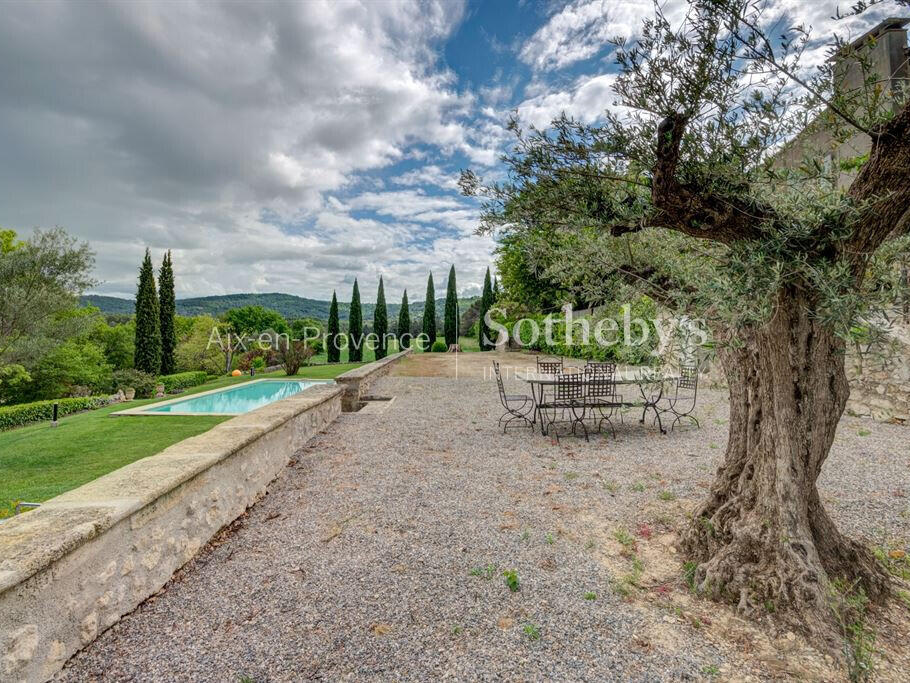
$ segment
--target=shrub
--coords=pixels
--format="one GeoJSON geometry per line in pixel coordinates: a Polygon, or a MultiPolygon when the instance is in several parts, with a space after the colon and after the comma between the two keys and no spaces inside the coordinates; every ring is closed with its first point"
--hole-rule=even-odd
{"type": "Polygon", "coordinates": [[[299,369],[308,359],[314,355],[314,349],[302,341],[292,341],[281,349],[280,357],[287,376],[296,375],[299,369]]]}
{"type": "Polygon", "coordinates": [[[184,318],[178,317],[178,328],[184,329],[178,339],[178,345],[176,351],[176,360],[177,368],[179,372],[201,370],[213,375],[225,373],[227,365],[225,353],[217,342],[210,343],[215,333],[219,335],[225,347],[228,347],[225,330],[218,330],[218,323],[214,318],[207,316],[198,316],[194,318],[184,318]]]}
{"type": "Polygon", "coordinates": [[[20,400],[24,396],[31,381],[31,376],[22,365],[12,364],[0,367],[0,403],[14,403],[20,400]]]}
{"type": "Polygon", "coordinates": [[[53,418],[53,406],[55,402],[59,404],[58,415],[60,417],[80,411],[95,409],[106,405],[111,401],[105,396],[93,396],[80,398],[65,398],[57,400],[47,400],[11,406],[0,407],[0,432],[35,422],[50,420],[53,418]]]}
{"type": "Polygon", "coordinates": [[[166,392],[171,393],[181,391],[187,388],[197,386],[205,383],[207,379],[207,374],[203,371],[192,371],[165,375],[158,378],[159,383],[163,384],[166,392]]]}
{"type": "Polygon", "coordinates": [[[444,340],[438,340],[433,343],[431,350],[433,352],[443,352],[447,351],[447,346],[444,340]]]}
{"type": "Polygon", "coordinates": [[[131,388],[135,389],[136,394],[136,398],[150,398],[155,396],[156,387],[158,383],[155,376],[135,369],[126,369],[117,371],[113,375],[113,389],[116,391],[131,388]]]}
{"type": "Polygon", "coordinates": [[[268,348],[264,349],[260,348],[252,348],[241,357],[237,366],[242,372],[247,373],[252,367],[259,371],[281,362],[279,353],[276,349],[268,348]]]}
{"type": "Polygon", "coordinates": [[[30,372],[33,381],[29,387],[29,394],[26,398],[34,400],[51,399],[68,396],[84,391],[83,387],[89,387],[89,393],[98,393],[108,390],[112,375],[110,365],[106,362],[102,348],[89,340],[71,339],[45,355],[30,372]]]}

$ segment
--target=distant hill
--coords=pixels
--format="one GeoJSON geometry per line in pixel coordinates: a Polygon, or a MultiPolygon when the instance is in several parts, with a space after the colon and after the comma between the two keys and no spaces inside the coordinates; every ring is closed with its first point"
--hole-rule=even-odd
{"type": "MultiPolygon", "coordinates": [[[[305,317],[310,317],[327,321],[331,301],[318,300],[279,293],[241,293],[236,294],[178,299],[176,303],[178,315],[209,315],[217,318],[230,309],[253,305],[259,305],[279,312],[288,320],[305,317]]],[[[104,314],[134,314],[134,300],[100,295],[86,295],[82,297],[82,304],[98,307],[104,314]]],[[[423,315],[424,301],[409,303],[409,309],[412,319],[423,315]]],[[[349,314],[349,302],[339,301],[339,318],[346,321],[349,314]]],[[[362,306],[364,321],[372,320],[374,305],[365,302],[362,306]]],[[[387,308],[390,321],[396,320],[401,305],[389,303],[387,308]]],[[[463,313],[478,296],[459,299],[459,309],[463,313]]],[[[437,317],[441,319],[443,315],[445,299],[440,297],[436,302],[437,317]]]]}

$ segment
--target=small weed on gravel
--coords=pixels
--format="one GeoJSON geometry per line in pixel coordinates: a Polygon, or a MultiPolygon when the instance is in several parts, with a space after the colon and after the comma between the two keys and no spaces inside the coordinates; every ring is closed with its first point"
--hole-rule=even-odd
{"type": "Polygon", "coordinates": [[[864,429],[859,429],[857,433],[858,436],[863,437],[870,435],[872,433],[870,430],[864,429]]]}
{"type": "Polygon", "coordinates": [[[592,601],[596,600],[597,597],[595,592],[585,592],[583,596],[585,600],[592,601]]]}
{"type": "Polygon", "coordinates": [[[707,665],[702,668],[702,673],[706,675],[711,677],[719,675],[720,671],[716,665],[707,665]]]}
{"type": "Polygon", "coordinates": [[[871,680],[874,672],[875,632],[866,624],[866,613],[868,599],[863,590],[853,585],[847,585],[841,581],[833,581],[832,609],[841,627],[844,643],[843,650],[847,663],[847,672],[850,680],[856,682],[871,680]]]}
{"type": "Polygon", "coordinates": [[[552,545],[556,542],[552,533],[547,533],[545,536],[545,541],[548,545],[552,545]]]}
{"type": "Polygon", "coordinates": [[[470,570],[470,575],[480,577],[490,581],[497,572],[497,567],[492,563],[482,567],[476,567],[470,570]]]}
{"type": "Polygon", "coordinates": [[[632,567],[630,572],[613,581],[612,586],[615,592],[623,598],[628,598],[632,596],[637,588],[644,570],[644,564],[638,556],[632,558],[632,567]]]}
{"type": "Polygon", "coordinates": [[[540,630],[538,626],[531,622],[529,622],[523,625],[523,631],[528,638],[533,641],[539,640],[541,636],[540,630]]]}
{"type": "Polygon", "coordinates": [[[564,479],[567,481],[571,481],[578,478],[579,474],[575,472],[568,472],[564,473],[564,479]]]}
{"type": "Polygon", "coordinates": [[[910,580],[910,558],[905,551],[897,547],[892,543],[885,542],[881,545],[872,547],[873,553],[879,562],[888,572],[897,577],[906,580],[910,580]]]}
{"type": "Polygon", "coordinates": [[[633,492],[644,492],[645,490],[645,486],[643,483],[639,482],[635,482],[635,483],[631,485],[630,490],[633,492]]]}
{"type": "Polygon", "coordinates": [[[902,589],[897,589],[897,596],[906,607],[910,610],[910,591],[902,589]]]}
{"type": "Polygon", "coordinates": [[[619,489],[619,485],[613,480],[608,480],[603,483],[603,487],[606,491],[612,495],[615,495],[619,489]]]}
{"type": "Polygon", "coordinates": [[[661,501],[670,502],[676,500],[676,495],[670,491],[664,490],[659,492],[658,497],[661,501]]]}
{"type": "Polygon", "coordinates": [[[693,561],[686,561],[683,566],[683,577],[686,584],[691,592],[695,593],[696,591],[695,576],[698,564],[693,561]]]}
{"type": "Polygon", "coordinates": [[[619,527],[614,533],[614,538],[627,550],[635,549],[636,544],[635,540],[625,528],[619,527]]]}
{"type": "Polygon", "coordinates": [[[520,590],[520,585],[518,575],[515,570],[507,570],[502,573],[505,583],[511,592],[516,592],[520,590]]]}

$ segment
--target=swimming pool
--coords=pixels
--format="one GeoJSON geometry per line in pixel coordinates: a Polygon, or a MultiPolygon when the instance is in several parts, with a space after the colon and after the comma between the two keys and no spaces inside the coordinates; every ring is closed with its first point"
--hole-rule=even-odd
{"type": "Polygon", "coordinates": [[[248,412],[268,404],[294,395],[314,385],[332,383],[332,380],[283,380],[263,379],[248,382],[232,387],[210,391],[182,399],[176,399],[124,411],[119,414],[144,415],[236,415],[248,412]]]}

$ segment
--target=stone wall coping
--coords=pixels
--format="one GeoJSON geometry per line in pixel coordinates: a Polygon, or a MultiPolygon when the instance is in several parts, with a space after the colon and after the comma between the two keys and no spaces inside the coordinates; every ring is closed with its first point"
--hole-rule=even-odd
{"type": "Polygon", "coordinates": [[[230,419],[201,434],[176,443],[157,454],[143,458],[47,501],[38,508],[0,523],[0,595],[25,581],[88,541],[167,494],[207,469],[228,458],[265,434],[304,412],[332,400],[344,391],[340,386],[326,384],[313,386],[300,393],[230,419]]]}
{"type": "Polygon", "coordinates": [[[409,348],[401,352],[389,355],[384,358],[358,367],[339,375],[335,379],[336,383],[351,383],[358,382],[408,354],[413,350],[409,348]]]}

